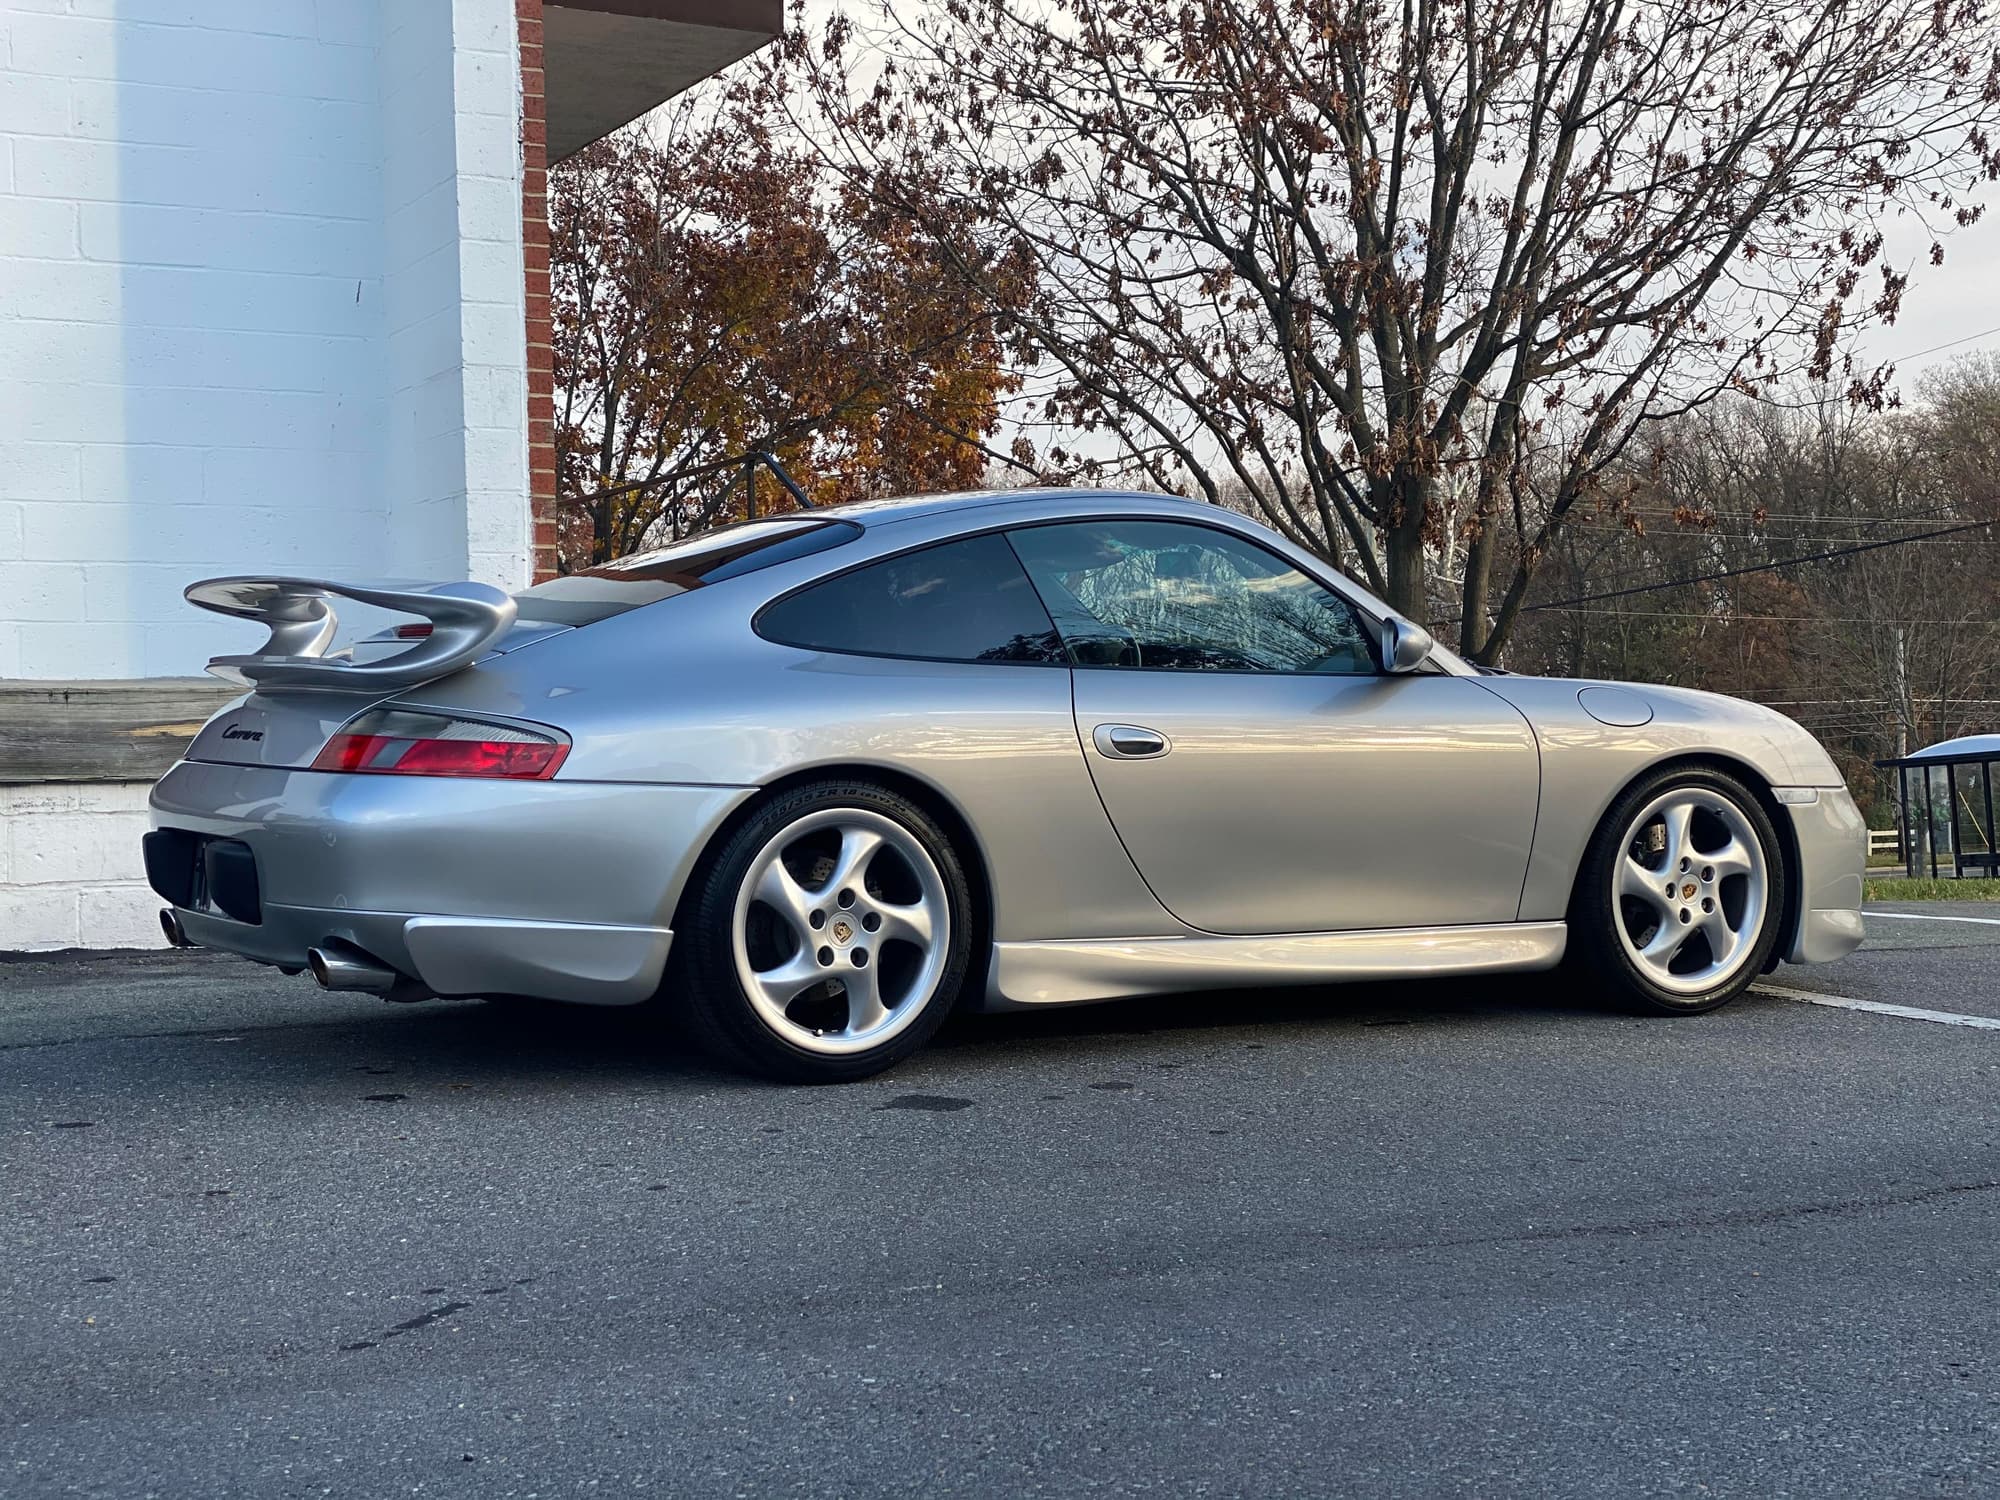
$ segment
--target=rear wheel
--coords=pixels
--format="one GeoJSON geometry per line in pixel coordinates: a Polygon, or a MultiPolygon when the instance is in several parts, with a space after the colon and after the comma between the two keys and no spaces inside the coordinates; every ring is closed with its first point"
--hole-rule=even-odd
{"type": "Polygon", "coordinates": [[[1631,788],[1608,812],[1583,862],[1570,914],[1571,954],[1624,1005],[1651,1014],[1688,1014],[1711,1010],[1734,999],[1763,971],[1777,941],[1785,899],[1785,868],[1775,829],[1757,798],[1734,776],[1704,768],[1669,768],[1631,788]]]}
{"type": "Polygon", "coordinates": [[[769,1077],[798,1082],[849,1082],[884,1070],[920,1047],[949,1013],[963,982],[970,954],[969,893],[962,866],[948,839],[922,809],[893,791],[869,783],[843,782],[801,786],[761,807],[708,860],[676,937],[668,1000],[682,1007],[695,1038],[723,1060],[769,1077]]]}

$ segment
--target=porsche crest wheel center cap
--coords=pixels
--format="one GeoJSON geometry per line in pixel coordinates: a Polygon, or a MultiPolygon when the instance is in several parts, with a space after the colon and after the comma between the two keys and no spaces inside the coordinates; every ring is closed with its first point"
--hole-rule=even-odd
{"type": "Polygon", "coordinates": [[[1692,898],[1696,892],[1697,888],[1696,884],[1692,882],[1688,882],[1682,886],[1682,894],[1684,898],[1692,898]]]}
{"type": "Polygon", "coordinates": [[[844,945],[851,941],[854,935],[854,929],[850,923],[844,919],[834,921],[831,927],[831,934],[836,943],[844,945]]]}

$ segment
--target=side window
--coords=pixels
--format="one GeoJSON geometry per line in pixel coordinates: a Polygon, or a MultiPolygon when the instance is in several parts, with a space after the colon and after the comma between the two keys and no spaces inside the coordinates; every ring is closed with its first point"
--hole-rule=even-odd
{"type": "Polygon", "coordinates": [[[1355,607],[1255,543],[1216,529],[1184,523],[1136,520],[1072,523],[1019,529],[1009,536],[1077,664],[1162,669],[1370,675],[1377,669],[1370,633],[1355,607]]]}
{"type": "Polygon", "coordinates": [[[1061,663],[1067,660],[1051,621],[1005,538],[995,534],[935,546],[867,565],[805,589],[764,609],[756,627],[767,639],[816,650],[912,658],[989,663],[1061,663]]]}

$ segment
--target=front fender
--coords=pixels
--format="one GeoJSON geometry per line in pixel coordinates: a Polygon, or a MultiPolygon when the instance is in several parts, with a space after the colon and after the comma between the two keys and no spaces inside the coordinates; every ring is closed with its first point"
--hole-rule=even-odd
{"type": "Polygon", "coordinates": [[[1844,788],[1844,782],[1830,758],[1806,730],[1776,711],[1745,701],[1688,689],[1508,675],[1477,678],[1479,684],[1519,709],[1534,729],[1542,761],[1542,796],[1519,916],[1524,921],[1557,919],[1566,914],[1575,874],[1590,840],[1612,802],[1633,781],[1655,766],[1693,755],[1736,766],[1753,779],[1770,787],[1844,788]],[[1592,715],[1579,697],[1585,690],[1607,688],[1643,701],[1651,716],[1642,724],[1609,724],[1592,715]]]}

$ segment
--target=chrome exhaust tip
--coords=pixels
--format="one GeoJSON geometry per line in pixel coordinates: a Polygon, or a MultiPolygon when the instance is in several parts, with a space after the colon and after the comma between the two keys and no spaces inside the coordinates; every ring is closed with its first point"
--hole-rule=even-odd
{"type": "Polygon", "coordinates": [[[178,949],[190,949],[196,946],[187,936],[174,909],[168,906],[160,911],[159,918],[164,936],[171,947],[178,949]]]}
{"type": "Polygon", "coordinates": [[[339,943],[309,949],[306,956],[307,967],[316,983],[328,991],[356,991],[385,995],[397,987],[403,976],[358,949],[339,943]]]}

